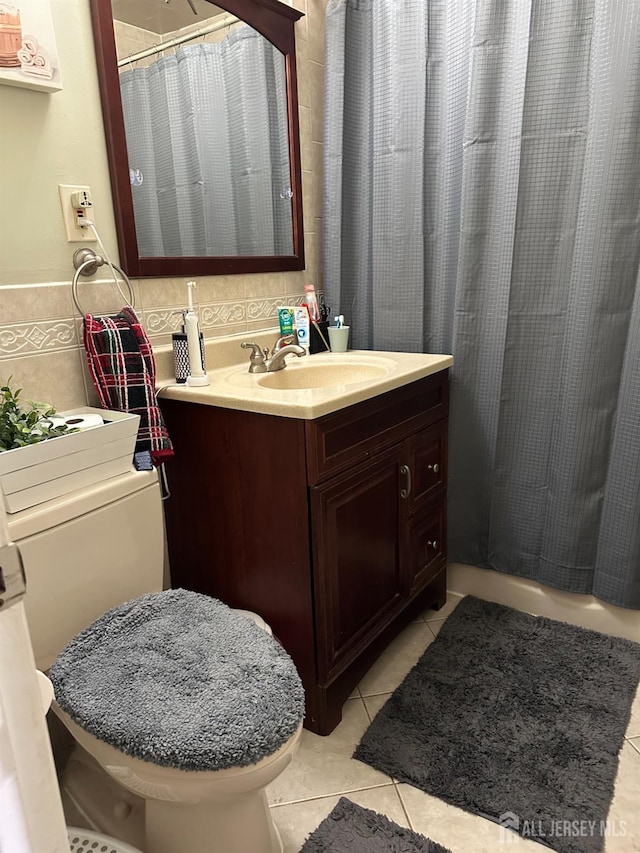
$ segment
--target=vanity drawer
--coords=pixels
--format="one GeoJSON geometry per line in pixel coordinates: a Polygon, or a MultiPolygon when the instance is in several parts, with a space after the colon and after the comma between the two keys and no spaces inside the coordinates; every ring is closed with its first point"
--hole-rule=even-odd
{"type": "Polygon", "coordinates": [[[448,421],[442,420],[413,436],[407,442],[406,464],[407,468],[405,486],[410,483],[409,512],[413,513],[438,496],[445,488],[447,480],[447,447],[448,421]]]}
{"type": "Polygon", "coordinates": [[[430,508],[423,513],[419,513],[411,519],[408,526],[409,530],[408,545],[408,564],[407,569],[409,589],[411,596],[421,589],[433,578],[446,562],[446,505],[444,500],[430,508]]]}
{"type": "Polygon", "coordinates": [[[309,484],[313,485],[337,473],[342,469],[366,459],[370,455],[404,439],[414,432],[446,417],[448,406],[448,370],[444,370],[374,398],[306,423],[307,471],[309,484]]]}

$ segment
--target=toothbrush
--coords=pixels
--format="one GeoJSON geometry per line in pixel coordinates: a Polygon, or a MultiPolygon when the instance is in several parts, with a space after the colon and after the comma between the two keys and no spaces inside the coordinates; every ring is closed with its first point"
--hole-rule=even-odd
{"type": "Polygon", "coordinates": [[[188,295],[188,309],[185,315],[185,329],[187,337],[187,344],[190,368],[190,372],[186,381],[189,386],[204,386],[209,384],[209,380],[207,375],[203,368],[200,350],[200,334],[199,330],[198,317],[194,309],[193,300],[193,289],[197,286],[195,281],[187,281],[188,295]]]}
{"type": "Polygon", "coordinates": [[[319,325],[315,320],[311,320],[312,324],[315,328],[318,334],[322,340],[327,351],[331,351],[331,347],[321,329],[319,325]]]}
{"type": "Polygon", "coordinates": [[[340,314],[334,318],[336,323],[336,328],[341,328],[344,324],[344,315],[340,314]]]}

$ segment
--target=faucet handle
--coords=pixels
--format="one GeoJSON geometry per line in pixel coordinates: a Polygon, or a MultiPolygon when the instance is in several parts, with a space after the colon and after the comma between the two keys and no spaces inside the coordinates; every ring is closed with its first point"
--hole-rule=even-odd
{"type": "Polygon", "coordinates": [[[272,356],[285,346],[290,344],[294,342],[295,338],[294,334],[287,334],[279,337],[276,341],[273,347],[272,352],[272,356]]]}
{"type": "Polygon", "coordinates": [[[245,341],[241,343],[241,347],[246,349],[251,348],[249,372],[252,373],[259,373],[266,372],[266,358],[268,354],[268,349],[262,350],[257,343],[245,341]]]}
{"type": "Polygon", "coordinates": [[[260,359],[264,358],[268,351],[265,348],[264,353],[258,344],[254,342],[244,341],[240,344],[242,348],[252,348],[252,352],[250,358],[253,359],[255,358],[260,359]]]}

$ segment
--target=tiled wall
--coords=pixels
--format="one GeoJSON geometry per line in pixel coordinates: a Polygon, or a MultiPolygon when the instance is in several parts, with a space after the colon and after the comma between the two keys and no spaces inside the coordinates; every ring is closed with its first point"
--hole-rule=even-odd
{"type": "MultiPolygon", "coordinates": [[[[295,6],[306,13],[296,27],[306,267],[304,272],[202,277],[197,282],[196,299],[205,338],[248,333],[277,326],[276,306],[301,299],[304,284],[310,282],[321,288],[321,225],[322,109],[325,0],[295,0],[295,6]]],[[[4,383],[12,374],[12,384],[22,387],[24,398],[49,402],[60,410],[95,403],[95,396],[85,371],[80,314],[74,306],[71,293],[72,267],[67,280],[28,282],[29,257],[25,257],[23,269],[16,285],[8,281],[0,287],[0,382],[4,383]]],[[[136,308],[154,345],[169,344],[171,332],[179,326],[180,318],[175,312],[185,304],[187,278],[181,279],[145,279],[134,281],[136,308]]],[[[123,302],[103,266],[94,280],[82,278],[77,289],[82,310],[90,312],[113,311],[123,302]]],[[[87,131],[86,145],[102,145],[102,128],[87,131]]],[[[73,178],[58,181],[52,176],[52,183],[73,182],[73,178]]],[[[69,259],[77,246],[69,243],[69,259]]],[[[77,64],[69,63],[76,73],[82,73],[77,64]]],[[[66,67],[63,79],[68,80],[69,72],[66,67]]],[[[46,144],[57,145],[52,137],[46,144]]]]}
{"type": "MultiPolygon", "coordinates": [[[[114,33],[116,41],[116,52],[119,60],[131,56],[155,46],[159,41],[166,42],[173,38],[197,31],[204,25],[202,21],[181,28],[170,32],[164,32],[160,38],[157,34],[121,21],[114,21],[114,33]]],[[[245,26],[240,20],[238,23],[226,26],[219,30],[198,37],[198,41],[213,43],[220,41],[234,28],[245,26]]],[[[144,67],[151,64],[157,60],[157,55],[135,60],[135,67],[144,67]]],[[[219,17],[228,17],[228,13],[222,12],[219,17]]],[[[212,18],[210,22],[215,23],[217,18],[212,18]]]]}

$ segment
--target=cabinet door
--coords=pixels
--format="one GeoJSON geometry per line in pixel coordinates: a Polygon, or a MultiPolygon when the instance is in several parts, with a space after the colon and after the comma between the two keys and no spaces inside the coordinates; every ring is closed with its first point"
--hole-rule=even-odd
{"type": "Polygon", "coordinates": [[[311,489],[312,540],[319,680],[324,683],[345,668],[388,623],[402,605],[401,549],[400,448],[393,448],[364,464],[349,470],[326,483],[311,489]]]}

